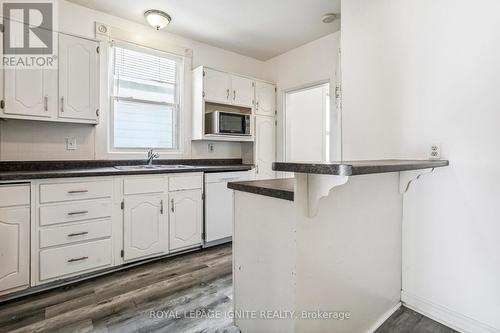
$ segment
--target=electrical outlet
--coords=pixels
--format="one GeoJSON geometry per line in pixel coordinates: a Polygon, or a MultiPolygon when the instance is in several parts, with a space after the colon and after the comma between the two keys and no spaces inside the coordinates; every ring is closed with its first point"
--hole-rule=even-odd
{"type": "Polygon", "coordinates": [[[69,137],[71,138],[66,138],[66,149],[69,150],[75,150],[77,149],[77,145],[76,138],[74,137],[69,137]]]}
{"type": "Polygon", "coordinates": [[[215,148],[213,143],[209,143],[208,146],[208,152],[210,153],[214,153],[214,148],[215,148]]]}
{"type": "Polygon", "coordinates": [[[441,157],[441,146],[438,144],[432,144],[430,147],[430,153],[429,158],[432,159],[440,159],[441,157]]]}

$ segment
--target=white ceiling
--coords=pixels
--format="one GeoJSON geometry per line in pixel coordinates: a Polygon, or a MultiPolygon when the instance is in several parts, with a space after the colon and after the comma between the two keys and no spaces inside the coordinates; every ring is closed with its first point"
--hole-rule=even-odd
{"type": "Polygon", "coordinates": [[[338,30],[339,26],[338,21],[328,24],[322,23],[322,16],[327,13],[340,13],[340,0],[118,0],[68,0],[74,3],[134,21],[146,24],[143,14],[147,9],[160,9],[172,15],[172,23],[167,27],[168,31],[185,37],[262,60],[266,60],[338,30]]]}

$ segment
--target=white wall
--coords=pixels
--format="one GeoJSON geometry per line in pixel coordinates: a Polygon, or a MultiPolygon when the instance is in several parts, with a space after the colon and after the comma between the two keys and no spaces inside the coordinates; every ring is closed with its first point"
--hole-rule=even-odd
{"type": "MultiPolygon", "coordinates": [[[[0,122],[0,160],[47,159],[92,159],[96,157],[96,151],[95,146],[101,147],[106,144],[99,136],[94,144],[95,131],[96,127],[87,125],[49,124],[51,123],[34,122],[29,125],[22,121],[0,122]],[[65,139],[69,133],[76,133],[78,150],[71,152],[65,151],[65,139]]],[[[158,32],[146,25],[139,24],[61,0],[59,4],[59,30],[62,32],[95,38],[94,23],[98,21],[114,27],[150,38],[161,40],[166,44],[184,47],[193,50],[193,68],[200,65],[204,65],[249,76],[260,78],[263,68],[263,62],[258,60],[188,39],[162,31],[158,32]]],[[[195,142],[187,147],[184,157],[198,158],[203,157],[211,158],[224,157],[241,157],[241,145],[237,143],[229,143],[219,142],[215,143],[215,153],[208,153],[207,142],[195,142]]],[[[102,158],[102,154],[98,154],[97,158],[102,158]]],[[[186,112],[192,112],[189,108],[186,112]]]]}
{"type": "Polygon", "coordinates": [[[450,167],[438,170],[417,182],[404,199],[403,284],[404,299],[409,304],[465,332],[500,332],[500,186],[498,143],[500,139],[500,95],[498,91],[500,84],[500,2],[496,0],[348,0],[342,2],[342,45],[344,108],[343,114],[344,158],[351,159],[389,158],[427,158],[430,143],[441,143],[443,157],[450,160],[450,167]]]}
{"type": "MultiPolygon", "coordinates": [[[[338,31],[271,59],[265,62],[265,69],[264,74],[267,75],[266,79],[277,83],[278,92],[277,96],[278,116],[277,145],[278,160],[282,160],[284,151],[283,132],[284,128],[283,117],[283,107],[284,91],[324,81],[330,81],[331,93],[331,106],[335,105],[333,97],[333,92],[335,87],[336,73],[338,62],[338,53],[340,42],[340,31],[338,31]]],[[[332,111],[332,153],[329,155],[336,159],[340,158],[340,133],[338,129],[338,117],[333,106],[332,111]]]]}

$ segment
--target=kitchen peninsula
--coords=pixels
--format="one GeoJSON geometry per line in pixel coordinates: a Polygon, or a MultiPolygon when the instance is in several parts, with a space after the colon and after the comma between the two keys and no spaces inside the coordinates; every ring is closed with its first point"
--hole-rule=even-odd
{"type": "Polygon", "coordinates": [[[380,160],[333,163],[273,163],[274,171],[295,172],[295,179],[284,179],[228,183],[228,187],[235,190],[234,261],[234,305],[236,313],[244,311],[293,311],[293,315],[286,318],[271,319],[260,316],[256,318],[236,318],[236,323],[243,332],[372,332],[400,306],[401,293],[401,238],[404,195],[416,180],[434,172],[436,168],[448,166],[449,162],[445,160],[380,160]],[[331,320],[321,320],[315,314],[327,315],[331,320]]]}

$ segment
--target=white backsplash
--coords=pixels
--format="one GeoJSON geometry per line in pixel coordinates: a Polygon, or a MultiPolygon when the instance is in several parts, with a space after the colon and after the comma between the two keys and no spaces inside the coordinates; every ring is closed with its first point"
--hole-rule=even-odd
{"type": "Polygon", "coordinates": [[[223,142],[193,141],[191,145],[192,158],[204,158],[208,159],[215,158],[241,158],[242,156],[241,143],[233,142],[223,142]],[[209,143],[213,145],[213,152],[210,152],[208,147],[209,143]]]}
{"type": "Polygon", "coordinates": [[[77,160],[86,159],[94,159],[95,130],[92,125],[57,123],[37,121],[13,120],[0,120],[0,160],[60,160],[73,159],[77,160]],[[76,150],[66,150],[66,138],[76,138],[76,150]]]}
{"type": "MultiPolygon", "coordinates": [[[[0,120],[0,160],[4,161],[31,160],[91,160],[95,158],[95,144],[106,144],[95,142],[95,127],[91,125],[44,122],[40,121],[8,120],[0,120]],[[76,150],[66,150],[66,138],[76,138],[77,145],[76,150]]],[[[212,153],[208,150],[208,142],[193,141],[190,148],[186,149],[186,158],[241,158],[241,144],[233,142],[210,142],[214,148],[212,153]]]]}

